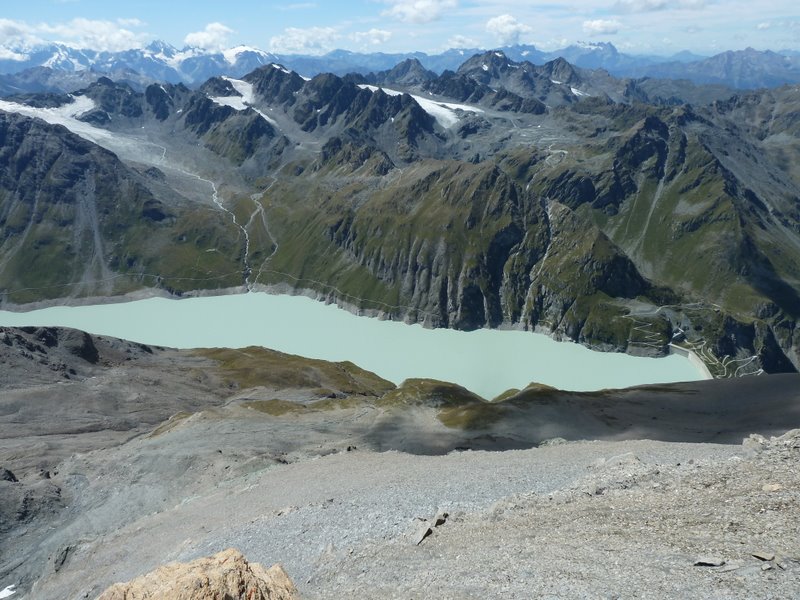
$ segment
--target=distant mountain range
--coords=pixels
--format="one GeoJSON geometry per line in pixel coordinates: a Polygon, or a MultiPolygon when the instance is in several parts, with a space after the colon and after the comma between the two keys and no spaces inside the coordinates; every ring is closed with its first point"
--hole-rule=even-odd
{"type": "MultiPolygon", "coordinates": [[[[307,77],[312,77],[320,73],[343,75],[351,73],[366,74],[389,70],[407,59],[416,59],[428,70],[440,74],[448,70],[455,71],[469,57],[484,53],[483,49],[452,49],[437,55],[421,53],[358,53],[338,49],[321,56],[278,55],[247,46],[239,46],[219,52],[211,52],[197,48],[178,49],[164,42],[156,41],[144,48],[113,52],[74,48],[61,44],[52,44],[30,48],[0,46],[0,84],[0,95],[37,91],[63,91],[72,85],[77,90],[104,74],[135,84],[145,84],[153,81],[197,85],[212,77],[223,75],[240,77],[256,68],[277,62],[307,77]]],[[[561,58],[578,67],[605,70],[616,77],[683,79],[699,84],[718,84],[741,89],[750,89],[800,83],[800,53],[790,50],[779,52],[752,50],[728,51],[709,58],[683,51],[670,57],[632,55],[620,52],[610,42],[578,43],[556,51],[545,52],[531,45],[516,45],[499,49],[512,60],[543,64],[561,58]]]]}

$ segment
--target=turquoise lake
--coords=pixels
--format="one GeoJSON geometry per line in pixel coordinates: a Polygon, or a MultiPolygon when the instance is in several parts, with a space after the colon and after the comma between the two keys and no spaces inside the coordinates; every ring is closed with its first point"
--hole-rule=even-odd
{"type": "Polygon", "coordinates": [[[397,384],[410,377],[432,378],[457,383],[490,400],[509,388],[522,388],[534,381],[567,390],[584,391],[658,383],[698,380],[705,377],[687,358],[676,355],[660,358],[635,357],[619,353],[595,352],[575,343],[554,341],[546,335],[514,330],[479,330],[471,332],[437,329],[365,317],[301,296],[250,293],[176,300],[156,298],[119,303],[73,307],[61,306],[20,313],[0,310],[0,326],[64,326],[148,344],[178,348],[263,346],[288,353],[333,361],[349,360],[397,384]]]}

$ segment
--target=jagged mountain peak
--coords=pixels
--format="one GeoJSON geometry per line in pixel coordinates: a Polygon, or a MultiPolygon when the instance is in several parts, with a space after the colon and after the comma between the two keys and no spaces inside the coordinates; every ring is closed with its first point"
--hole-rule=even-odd
{"type": "Polygon", "coordinates": [[[600,52],[606,52],[615,54],[619,53],[617,49],[611,42],[589,42],[579,41],[570,48],[578,48],[585,51],[600,52]]]}
{"type": "Polygon", "coordinates": [[[518,65],[507,57],[504,52],[497,50],[492,50],[472,57],[461,65],[455,73],[460,74],[467,75],[483,83],[487,83],[492,80],[500,78],[512,68],[516,68],[518,65]]]}
{"type": "Polygon", "coordinates": [[[564,58],[560,57],[548,62],[537,69],[537,71],[555,81],[561,83],[576,83],[580,81],[580,76],[574,66],[564,58]]]}
{"type": "Polygon", "coordinates": [[[155,40],[145,47],[145,50],[155,55],[162,55],[166,57],[173,57],[179,52],[175,47],[168,43],[160,40],[155,40]]]}
{"type": "Polygon", "coordinates": [[[400,63],[388,72],[387,77],[394,81],[407,84],[418,84],[435,78],[437,74],[426,69],[418,59],[414,58],[410,58],[400,63]]]}

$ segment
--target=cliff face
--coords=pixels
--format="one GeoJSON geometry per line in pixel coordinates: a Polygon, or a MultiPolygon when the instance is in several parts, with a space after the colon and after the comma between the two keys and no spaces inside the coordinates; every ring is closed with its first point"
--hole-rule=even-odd
{"type": "MultiPolygon", "coordinates": [[[[296,183],[288,180],[274,191],[291,199],[292,216],[285,198],[272,214],[277,228],[310,244],[288,243],[270,262],[276,271],[302,275],[291,285],[314,289],[348,303],[435,325],[466,329],[512,325],[535,328],[601,348],[661,355],[673,339],[703,353],[717,375],[765,370],[775,372],[798,369],[800,361],[796,345],[800,271],[796,185],[790,175],[763,159],[765,150],[753,140],[737,146],[730,126],[689,108],[625,107],[599,100],[568,112],[574,131],[595,127],[595,139],[581,147],[551,145],[545,150],[513,149],[476,164],[421,159],[402,170],[375,149],[358,153],[333,145],[317,159],[314,179],[304,179],[302,191],[315,199],[302,198],[296,183]],[[324,262],[308,254],[325,253],[324,262]]],[[[262,283],[274,281],[266,271],[262,283]]]]}
{"type": "Polygon", "coordinates": [[[390,186],[377,187],[384,177],[366,178],[363,170],[344,184],[340,169],[334,187],[331,176],[321,176],[306,193],[319,201],[308,207],[288,186],[275,189],[276,197],[293,198],[291,212],[277,206],[270,214],[276,230],[291,231],[306,243],[286,242],[261,273],[263,284],[282,279],[280,273],[303,273],[295,283],[298,288],[311,287],[330,297],[429,325],[467,330],[511,324],[526,328],[543,327],[550,332],[610,349],[626,349],[631,322],[623,318],[622,300],[648,294],[652,287],[627,257],[602,231],[559,202],[541,202],[495,163],[428,162],[405,170],[390,186]],[[335,282],[331,287],[312,282],[335,282]]]}

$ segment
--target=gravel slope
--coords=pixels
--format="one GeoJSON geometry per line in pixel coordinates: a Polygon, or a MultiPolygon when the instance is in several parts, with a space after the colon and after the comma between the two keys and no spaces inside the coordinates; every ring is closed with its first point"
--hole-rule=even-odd
{"type": "Polygon", "coordinates": [[[59,330],[0,330],[0,591],[16,584],[19,599],[94,598],[113,582],[129,580],[171,560],[185,561],[233,547],[260,564],[283,563],[305,598],[452,598],[608,597],[800,598],[800,433],[773,442],[757,439],[739,444],[750,428],[771,436],[800,425],[799,375],[658,387],[581,396],[551,392],[518,401],[498,416],[450,386],[420,382],[398,389],[353,366],[315,362],[265,351],[185,353],[59,330]],[[453,407],[484,418],[479,425],[445,426],[453,407]],[[422,523],[442,510],[450,515],[440,527],[422,523]],[[592,441],[545,440],[556,435],[592,441]],[[694,566],[700,557],[720,566],[694,566]],[[434,530],[417,546],[420,530],[434,530]]]}

